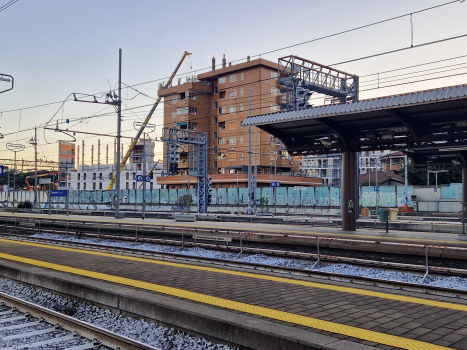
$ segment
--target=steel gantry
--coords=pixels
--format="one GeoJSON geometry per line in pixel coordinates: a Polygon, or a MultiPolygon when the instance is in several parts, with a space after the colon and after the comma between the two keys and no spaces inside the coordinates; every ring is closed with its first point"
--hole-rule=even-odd
{"type": "Polygon", "coordinates": [[[278,59],[278,81],[281,85],[281,110],[288,109],[297,109],[307,107],[309,98],[314,91],[321,94],[332,96],[331,103],[347,103],[348,100],[354,102],[358,101],[358,76],[347,73],[297,56],[292,55],[284,57],[278,59]]]}
{"type": "Polygon", "coordinates": [[[184,130],[176,128],[163,128],[163,132],[162,141],[168,143],[167,152],[167,169],[170,170],[170,159],[169,155],[170,149],[178,148],[180,144],[194,145],[197,149],[197,154],[198,158],[196,163],[195,172],[195,176],[197,177],[198,189],[198,213],[206,213],[208,204],[208,182],[207,167],[208,163],[207,156],[208,152],[207,133],[188,130],[184,130]]]}

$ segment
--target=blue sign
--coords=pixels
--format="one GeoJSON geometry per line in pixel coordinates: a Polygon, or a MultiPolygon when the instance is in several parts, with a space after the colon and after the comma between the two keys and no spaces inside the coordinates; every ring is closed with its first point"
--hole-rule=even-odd
{"type": "Polygon", "coordinates": [[[374,191],[379,192],[380,190],[380,186],[375,186],[374,189],[374,191]]]}
{"type": "Polygon", "coordinates": [[[437,192],[437,188],[435,186],[434,191],[435,192],[437,192]]]}
{"type": "Polygon", "coordinates": [[[3,177],[4,173],[4,166],[0,166],[0,177],[3,177]]]}
{"type": "Polygon", "coordinates": [[[280,187],[280,182],[271,182],[271,187],[280,187]]]}
{"type": "Polygon", "coordinates": [[[67,192],[69,191],[66,190],[54,190],[50,191],[51,198],[52,197],[65,197],[67,196],[67,192]]]}
{"type": "MultiPolygon", "coordinates": [[[[143,182],[143,175],[137,175],[136,177],[136,181],[139,182],[143,182]]],[[[150,182],[151,178],[150,179],[150,175],[146,175],[145,178],[145,182],[150,182]]]]}

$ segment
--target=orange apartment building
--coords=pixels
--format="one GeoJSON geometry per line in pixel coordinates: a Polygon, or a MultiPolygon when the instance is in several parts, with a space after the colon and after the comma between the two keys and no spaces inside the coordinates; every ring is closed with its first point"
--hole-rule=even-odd
{"type": "MultiPolygon", "coordinates": [[[[248,158],[249,138],[248,127],[241,127],[242,122],[249,116],[250,84],[251,86],[251,115],[258,115],[279,111],[280,95],[280,87],[277,81],[277,63],[261,59],[251,60],[235,65],[227,64],[224,57],[221,68],[216,69],[213,57],[212,71],[200,74],[196,77],[187,77],[184,82],[180,79],[169,88],[160,88],[158,95],[164,98],[164,126],[208,132],[208,174],[239,174],[248,172],[248,158]]],[[[290,175],[299,170],[298,159],[290,157],[286,151],[280,149],[277,141],[266,132],[252,128],[252,168],[255,164],[255,153],[256,151],[258,177],[270,178],[276,164],[278,182],[283,175],[290,175]]],[[[188,145],[180,147],[180,159],[179,166],[180,176],[188,175],[190,163],[188,145]]],[[[180,184],[181,177],[174,176],[164,179],[164,183],[180,184]]],[[[228,184],[233,176],[225,175],[226,185],[214,187],[234,187],[234,183],[228,184]]],[[[311,186],[317,186],[316,182],[309,178],[311,186]]],[[[298,182],[303,185],[303,179],[297,178],[298,182]]]]}

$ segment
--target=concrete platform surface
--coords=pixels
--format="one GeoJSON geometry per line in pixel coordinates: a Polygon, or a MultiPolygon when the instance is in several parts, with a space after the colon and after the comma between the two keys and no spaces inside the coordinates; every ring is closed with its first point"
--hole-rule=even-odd
{"type": "Polygon", "coordinates": [[[240,344],[244,349],[352,349],[361,350],[370,348],[387,349],[467,349],[467,300],[417,294],[404,291],[385,290],[374,287],[356,286],[307,278],[286,278],[268,274],[168,261],[163,261],[40,244],[11,241],[0,238],[0,275],[40,286],[130,314],[152,319],[230,343],[240,344]]]}

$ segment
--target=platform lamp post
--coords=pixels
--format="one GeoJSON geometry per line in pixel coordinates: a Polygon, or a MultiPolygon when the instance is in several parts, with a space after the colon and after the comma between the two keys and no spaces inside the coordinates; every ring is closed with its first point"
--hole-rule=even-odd
{"type": "Polygon", "coordinates": [[[17,157],[17,152],[19,152],[25,149],[25,146],[21,144],[6,143],[8,144],[6,145],[7,149],[13,152],[14,152],[14,166],[13,189],[13,211],[14,209],[14,205],[16,200],[15,197],[16,184],[15,181],[17,169],[17,165],[16,161],[17,157]]]}

